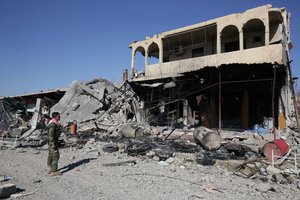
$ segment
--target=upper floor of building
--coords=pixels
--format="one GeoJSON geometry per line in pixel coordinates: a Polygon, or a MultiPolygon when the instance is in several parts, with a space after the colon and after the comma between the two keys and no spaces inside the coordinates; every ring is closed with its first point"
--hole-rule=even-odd
{"type": "Polygon", "coordinates": [[[263,6],[251,9],[241,13],[233,14],[215,19],[158,34],[141,41],[134,42],[129,46],[132,50],[131,65],[131,81],[148,80],[178,76],[183,73],[201,69],[205,67],[217,67],[226,64],[236,63],[241,64],[275,63],[286,64],[286,53],[291,47],[289,23],[290,16],[285,8],[272,8],[272,5],[268,4],[263,6]],[[136,58],[138,54],[143,57],[144,61],[143,72],[137,71],[136,58]]]}

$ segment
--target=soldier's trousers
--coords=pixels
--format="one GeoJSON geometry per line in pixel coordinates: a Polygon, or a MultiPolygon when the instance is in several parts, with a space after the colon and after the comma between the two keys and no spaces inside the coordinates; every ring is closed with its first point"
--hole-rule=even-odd
{"type": "Polygon", "coordinates": [[[48,157],[48,161],[47,163],[49,168],[51,168],[51,172],[56,172],[58,168],[58,161],[60,156],[59,154],[59,150],[57,149],[49,149],[48,157]]]}

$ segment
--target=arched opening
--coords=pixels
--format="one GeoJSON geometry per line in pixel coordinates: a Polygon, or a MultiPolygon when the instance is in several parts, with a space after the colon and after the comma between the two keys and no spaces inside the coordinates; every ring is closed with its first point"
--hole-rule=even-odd
{"type": "Polygon", "coordinates": [[[142,47],[138,47],[135,51],[135,56],[134,60],[135,58],[134,71],[134,77],[140,77],[144,75],[145,61],[145,49],[142,47]]]}
{"type": "Polygon", "coordinates": [[[280,42],[282,38],[282,25],[283,19],[281,13],[278,11],[270,11],[269,14],[269,20],[270,40],[270,44],[275,44],[280,42]]]}
{"type": "Polygon", "coordinates": [[[265,27],[263,22],[259,19],[251,19],[245,24],[243,28],[244,40],[244,49],[248,49],[257,47],[264,46],[265,44],[265,27]]]}
{"type": "Polygon", "coordinates": [[[222,53],[227,52],[236,51],[240,49],[239,46],[239,32],[237,27],[233,25],[229,25],[224,28],[223,29],[221,33],[221,51],[222,53]]]}
{"type": "Polygon", "coordinates": [[[148,63],[149,65],[154,64],[158,64],[159,62],[159,48],[157,44],[153,42],[148,48],[148,63]]]}

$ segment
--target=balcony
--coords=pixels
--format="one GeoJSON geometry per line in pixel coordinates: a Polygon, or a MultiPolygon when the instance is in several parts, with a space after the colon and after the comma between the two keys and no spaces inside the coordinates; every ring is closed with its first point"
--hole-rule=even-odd
{"type": "Polygon", "coordinates": [[[182,73],[194,71],[201,69],[205,67],[217,67],[222,65],[233,64],[252,64],[273,63],[277,62],[278,64],[282,64],[283,50],[281,44],[274,44],[266,46],[248,49],[240,51],[236,51],[211,55],[201,57],[186,59],[175,61],[150,65],[145,67],[145,76],[143,77],[134,78],[132,81],[141,81],[172,77],[181,76],[182,73]]]}

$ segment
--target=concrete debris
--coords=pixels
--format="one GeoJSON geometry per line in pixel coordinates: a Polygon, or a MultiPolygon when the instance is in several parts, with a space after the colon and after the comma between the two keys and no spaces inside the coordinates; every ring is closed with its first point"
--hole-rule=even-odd
{"type": "Polygon", "coordinates": [[[13,194],[9,197],[14,198],[18,198],[31,195],[35,193],[36,192],[29,192],[27,193],[23,193],[13,194]]]}
{"type": "Polygon", "coordinates": [[[129,125],[124,125],[121,129],[120,131],[122,135],[123,136],[127,138],[135,138],[137,136],[136,133],[137,129],[136,129],[129,125]]]}
{"type": "Polygon", "coordinates": [[[272,189],[271,185],[268,183],[260,183],[258,184],[257,184],[255,189],[258,191],[263,193],[267,192],[272,189]]]}
{"type": "Polygon", "coordinates": [[[28,142],[34,142],[36,146],[46,142],[42,135],[46,135],[46,127],[45,123],[46,119],[45,116],[48,116],[49,108],[57,102],[49,97],[38,98],[39,94],[35,94],[32,96],[20,97],[16,97],[12,98],[8,97],[0,99],[0,138],[6,142],[10,142],[14,141],[12,146],[15,148],[22,145],[22,141],[28,144],[28,142]]]}
{"type": "Polygon", "coordinates": [[[160,161],[159,160],[158,165],[160,165],[164,166],[169,165],[169,163],[165,161],[160,161]]]}
{"type": "Polygon", "coordinates": [[[110,166],[119,166],[130,165],[131,166],[136,164],[136,161],[134,160],[127,160],[129,161],[125,161],[114,163],[106,163],[102,165],[107,167],[110,166]]]}
{"type": "Polygon", "coordinates": [[[11,98],[2,98],[4,99],[0,99],[0,130],[4,131],[9,129],[10,128],[14,127],[18,127],[19,120],[23,122],[27,117],[26,116],[26,112],[25,105],[22,103],[18,101],[11,98]]]}
{"type": "Polygon", "coordinates": [[[207,129],[209,128],[202,127],[198,127],[194,132],[194,137],[197,142],[205,149],[210,150],[217,150],[221,145],[221,136],[217,132],[207,129]]]}
{"type": "Polygon", "coordinates": [[[166,162],[170,164],[172,164],[175,160],[175,159],[171,157],[167,159],[166,162]]]}
{"type": "Polygon", "coordinates": [[[274,174],[272,177],[272,181],[277,183],[280,184],[284,184],[288,182],[287,179],[286,180],[282,174],[274,174]]]}
{"type": "Polygon", "coordinates": [[[266,168],[266,170],[269,175],[274,175],[283,173],[281,172],[283,171],[279,169],[270,165],[266,168]]]}
{"type": "Polygon", "coordinates": [[[206,185],[203,189],[204,190],[207,192],[211,193],[216,194],[220,193],[220,190],[216,189],[214,186],[210,185],[206,185]]]}
{"type": "Polygon", "coordinates": [[[27,131],[19,138],[23,139],[27,137],[33,133],[36,129],[39,121],[40,121],[41,116],[39,115],[41,115],[42,105],[42,101],[39,97],[38,99],[37,97],[36,104],[32,118],[31,123],[30,130],[27,131]]]}
{"type": "Polygon", "coordinates": [[[4,99],[0,99],[0,131],[2,139],[7,138],[14,137],[22,135],[25,131],[29,129],[30,125],[29,120],[30,115],[26,112],[26,108],[25,104],[14,99],[10,98],[2,98],[4,99]]]}
{"type": "MultiPolygon", "coordinates": [[[[285,184],[293,182],[294,185],[297,181],[291,181],[298,173],[297,163],[293,163],[294,154],[299,152],[299,140],[298,133],[286,127],[283,131],[276,131],[277,138],[284,136],[286,142],[290,146],[285,158],[273,163],[261,156],[265,145],[274,141],[274,135],[270,133],[259,134],[251,130],[226,130],[219,131],[201,126],[188,126],[181,122],[173,126],[154,126],[144,122],[145,114],[143,110],[144,105],[128,87],[125,83],[118,87],[106,80],[98,78],[91,81],[81,83],[77,81],[73,82],[71,86],[57,104],[50,108],[51,112],[61,112],[61,121],[64,131],[61,137],[62,145],[69,146],[77,150],[79,149],[90,156],[97,157],[110,153],[126,156],[138,156],[156,162],[160,165],[181,166],[188,169],[191,165],[210,165],[221,166],[241,177],[285,184]],[[76,121],[77,131],[71,130],[71,125],[76,121]],[[100,141],[109,143],[100,145],[100,141]]],[[[5,121],[2,120],[0,125],[7,128],[0,131],[1,136],[6,138],[5,134],[19,138],[28,143],[35,141],[38,150],[48,150],[46,131],[42,116],[43,101],[37,100],[31,116],[35,116],[31,120],[21,115],[23,120],[16,121],[13,117],[17,111],[5,109],[2,99],[2,109],[6,116],[5,121]]],[[[107,166],[135,165],[135,161],[125,161],[123,162],[107,163],[107,166]]],[[[0,143],[0,149],[14,146],[14,142],[3,139],[0,143]]],[[[270,191],[269,185],[263,185],[258,191],[263,192],[270,191]]],[[[26,148],[18,148],[16,152],[21,153],[27,152],[26,148]]]]}
{"type": "MultiPolygon", "coordinates": [[[[115,86],[107,80],[98,78],[88,82],[82,83],[76,82],[78,81],[73,82],[70,88],[59,102],[51,108],[51,112],[57,112],[61,113],[61,122],[63,126],[67,126],[70,123],[76,120],[78,125],[77,130],[79,132],[93,131],[104,132],[112,132],[118,129],[119,126],[130,121],[139,121],[139,115],[137,115],[138,109],[137,100],[135,94],[125,89],[119,88],[115,86]]],[[[132,130],[130,131],[130,127],[123,131],[130,133],[135,132],[132,130]]]]}

